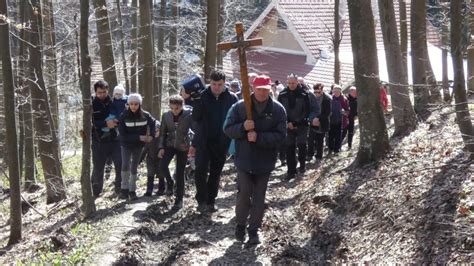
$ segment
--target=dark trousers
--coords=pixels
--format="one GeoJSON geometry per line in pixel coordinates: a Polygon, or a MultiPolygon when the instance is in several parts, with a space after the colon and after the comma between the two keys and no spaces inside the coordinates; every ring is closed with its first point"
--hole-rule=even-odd
{"type": "Polygon", "coordinates": [[[281,162],[285,162],[286,164],[286,147],[287,149],[286,145],[282,144],[279,148],[279,159],[281,162]]]}
{"type": "Polygon", "coordinates": [[[223,149],[219,143],[212,143],[208,142],[205,147],[197,147],[195,161],[196,167],[195,171],[196,197],[198,204],[214,204],[218,193],[220,177],[226,158],[227,149],[223,149]]]}
{"type": "Polygon", "coordinates": [[[297,163],[296,158],[296,148],[298,148],[298,160],[300,164],[300,167],[305,167],[306,158],[307,144],[306,145],[307,137],[307,133],[308,127],[303,127],[296,130],[288,130],[286,156],[288,168],[288,174],[296,174],[296,167],[297,163]]]}
{"type": "Polygon", "coordinates": [[[342,136],[342,123],[338,123],[336,124],[330,124],[328,143],[329,150],[335,152],[339,152],[341,148],[342,136]]]}
{"type": "Polygon", "coordinates": [[[257,231],[261,226],[265,209],[264,205],[266,192],[270,174],[271,173],[256,175],[237,169],[238,187],[237,202],[235,211],[237,224],[243,226],[247,225],[247,219],[248,221],[248,231],[257,231]]]}
{"type": "Polygon", "coordinates": [[[349,123],[347,127],[343,129],[342,138],[341,144],[342,142],[346,136],[347,134],[347,138],[348,136],[347,142],[350,149],[352,147],[352,143],[355,130],[355,123],[354,118],[350,118],[349,116],[349,123]]]}
{"type": "Polygon", "coordinates": [[[160,159],[158,158],[153,158],[149,156],[148,155],[146,159],[147,173],[147,192],[152,193],[154,188],[154,181],[156,176],[159,176],[159,180],[158,189],[163,192],[165,188],[164,179],[160,173],[160,159]]]}
{"type": "Polygon", "coordinates": [[[317,128],[310,127],[308,136],[307,149],[307,157],[311,158],[313,157],[315,153],[316,137],[317,132],[317,128]]]}
{"type": "Polygon", "coordinates": [[[324,142],[324,138],[326,134],[326,132],[321,132],[317,129],[315,128],[311,128],[309,133],[308,144],[308,157],[313,157],[314,155],[316,159],[322,159],[324,142]]]}
{"type": "Polygon", "coordinates": [[[121,147],[119,141],[101,142],[94,140],[92,142],[92,149],[93,169],[91,177],[91,180],[93,192],[94,195],[98,195],[102,192],[103,188],[104,178],[104,169],[107,159],[107,158],[111,158],[114,164],[115,172],[115,179],[114,183],[116,191],[120,190],[121,182],[121,170],[122,166],[121,151],[121,147]]]}
{"type": "Polygon", "coordinates": [[[175,168],[176,178],[177,189],[176,200],[182,201],[184,194],[184,172],[187,160],[187,151],[180,151],[176,149],[168,146],[165,150],[165,154],[161,160],[160,165],[162,176],[168,180],[168,184],[170,184],[171,176],[169,169],[169,165],[171,161],[176,154],[176,170],[175,168]]]}

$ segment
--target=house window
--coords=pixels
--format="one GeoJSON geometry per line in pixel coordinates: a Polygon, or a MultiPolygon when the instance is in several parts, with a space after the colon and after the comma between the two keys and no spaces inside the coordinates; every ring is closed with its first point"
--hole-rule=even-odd
{"type": "Polygon", "coordinates": [[[278,17],[277,25],[277,29],[281,29],[286,30],[288,28],[286,22],[280,17],[278,17]]]}

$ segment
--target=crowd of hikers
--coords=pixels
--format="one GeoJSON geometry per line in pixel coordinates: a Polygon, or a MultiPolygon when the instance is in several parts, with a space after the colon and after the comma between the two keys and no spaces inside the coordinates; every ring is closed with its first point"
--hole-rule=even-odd
{"type": "MultiPolygon", "coordinates": [[[[287,166],[286,180],[291,180],[299,174],[304,175],[307,161],[321,162],[325,156],[336,156],[342,149],[342,143],[347,137],[347,149],[351,149],[357,115],[357,89],[352,85],[345,96],[340,85],[333,84],[328,91],[321,82],[311,86],[305,83],[304,79],[294,74],[288,74],[286,86],[279,81],[272,82],[269,76],[251,73],[249,77],[252,118],[247,117],[246,103],[242,100],[241,82],[237,79],[227,82],[224,71],[216,70],[210,74],[210,83],[198,90],[190,91],[182,89],[179,95],[173,95],[168,98],[169,110],[158,120],[142,108],[142,95],[135,93],[127,95],[123,86],[119,85],[113,89],[113,97],[109,96],[109,87],[106,81],[98,81],[94,84],[92,148],[93,153],[93,171],[91,179],[94,197],[100,197],[103,191],[105,166],[113,161],[115,172],[115,192],[119,198],[132,201],[137,199],[136,188],[139,163],[146,162],[147,182],[145,197],[167,195],[175,197],[173,210],[182,209],[185,186],[185,168],[190,163],[195,164],[194,177],[196,191],[197,211],[201,213],[217,212],[218,208],[216,204],[222,170],[228,158],[232,160],[237,170],[237,192],[235,238],[242,242],[248,233],[248,244],[259,244],[258,230],[261,226],[265,207],[265,196],[269,179],[278,159],[282,166],[287,166]],[[174,157],[176,164],[173,176],[169,167],[174,157]],[[158,183],[155,190],[155,179],[158,183]]],[[[384,111],[387,111],[388,102],[386,88],[382,86],[380,95],[384,111]]]]}

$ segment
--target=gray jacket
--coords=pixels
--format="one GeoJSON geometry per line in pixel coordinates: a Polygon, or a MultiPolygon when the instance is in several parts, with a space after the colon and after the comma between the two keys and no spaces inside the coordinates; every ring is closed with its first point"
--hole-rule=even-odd
{"type": "Polygon", "coordinates": [[[278,150],[281,144],[285,140],[287,119],[285,109],[280,103],[269,98],[268,102],[264,111],[260,114],[257,113],[253,104],[253,118],[257,135],[257,140],[254,144],[247,141],[247,133],[244,128],[243,124],[246,119],[245,105],[242,99],[232,107],[224,126],[224,131],[227,136],[235,140],[236,145],[235,164],[238,169],[253,174],[269,174],[274,169],[277,157],[278,150]]]}
{"type": "Polygon", "coordinates": [[[175,124],[171,110],[162,115],[162,120],[161,124],[160,133],[159,149],[170,147],[174,148],[180,151],[186,151],[189,149],[193,133],[192,128],[193,121],[192,116],[192,109],[187,106],[184,106],[183,110],[175,124]]]}

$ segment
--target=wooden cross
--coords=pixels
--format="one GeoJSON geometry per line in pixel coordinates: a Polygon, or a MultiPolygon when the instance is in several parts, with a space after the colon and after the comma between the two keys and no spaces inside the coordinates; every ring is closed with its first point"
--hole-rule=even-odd
{"type": "Polygon", "coordinates": [[[251,39],[245,40],[243,26],[242,22],[237,22],[235,25],[237,36],[237,42],[222,42],[217,45],[219,50],[226,50],[238,48],[237,49],[239,55],[240,71],[242,86],[242,93],[246,110],[247,119],[252,121],[252,105],[250,96],[250,92],[247,65],[245,49],[252,46],[258,46],[263,44],[263,39],[261,38],[251,39]]]}

